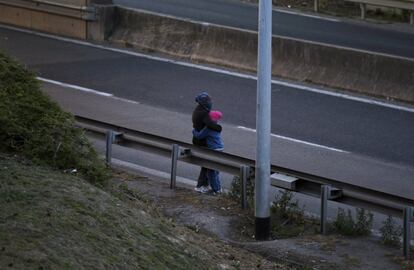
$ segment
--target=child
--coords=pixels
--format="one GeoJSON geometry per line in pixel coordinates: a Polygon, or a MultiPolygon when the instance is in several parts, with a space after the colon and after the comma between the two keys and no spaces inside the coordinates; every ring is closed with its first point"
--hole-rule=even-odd
{"type": "MultiPolygon", "coordinates": [[[[205,139],[208,148],[213,149],[217,151],[223,151],[224,147],[221,137],[220,131],[214,130],[206,126],[202,130],[198,131],[195,129],[193,129],[193,135],[198,139],[205,139]]],[[[214,195],[220,194],[222,192],[221,185],[219,177],[219,171],[208,169],[207,175],[210,182],[211,189],[211,193],[214,195]]],[[[219,111],[209,111],[209,117],[212,122],[217,123],[222,117],[222,113],[219,111]]]]}

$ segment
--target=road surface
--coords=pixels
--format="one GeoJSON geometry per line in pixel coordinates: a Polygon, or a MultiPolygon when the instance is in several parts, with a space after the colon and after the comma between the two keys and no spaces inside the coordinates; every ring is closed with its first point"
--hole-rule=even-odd
{"type": "MultiPolygon", "coordinates": [[[[194,96],[201,91],[207,91],[212,95],[215,109],[223,110],[224,116],[226,151],[254,158],[256,80],[247,77],[218,70],[207,70],[190,64],[186,65],[166,59],[156,59],[71,42],[0,28],[0,48],[17,58],[43,78],[73,85],[67,89],[83,90],[75,93],[63,92],[56,97],[70,109],[90,114],[94,117],[106,117],[127,126],[138,120],[144,121],[134,128],[156,131],[159,135],[170,136],[182,134],[176,138],[190,139],[187,135],[191,127],[190,116],[195,104],[194,96]],[[107,95],[128,100],[127,104],[138,104],[149,109],[137,113],[127,110],[125,104],[114,106],[98,104],[98,97],[107,95]],[[81,94],[92,89],[99,93],[92,98],[84,99],[81,94]],[[153,112],[156,108],[164,113],[153,112]]],[[[402,109],[392,108],[305,90],[302,85],[283,86],[274,83],[272,93],[272,161],[286,167],[398,194],[413,198],[414,192],[411,186],[414,164],[414,112],[412,108],[402,109]]]]}
{"type": "MultiPolygon", "coordinates": [[[[410,31],[401,31],[395,26],[391,27],[355,21],[334,18],[330,17],[320,17],[316,14],[312,15],[306,14],[305,15],[296,14],[286,10],[279,9],[273,11],[273,34],[278,35],[352,48],[374,52],[382,53],[404,57],[414,58],[414,30],[410,31]]],[[[257,22],[258,12],[256,6],[236,0],[160,0],[156,1],[152,0],[114,0],[114,3],[123,6],[151,11],[199,21],[257,31],[257,22]]]]}

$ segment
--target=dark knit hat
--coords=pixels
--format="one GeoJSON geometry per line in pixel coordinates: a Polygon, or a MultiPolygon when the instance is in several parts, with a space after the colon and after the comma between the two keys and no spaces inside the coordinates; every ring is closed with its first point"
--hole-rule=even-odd
{"type": "Polygon", "coordinates": [[[212,107],[212,102],[210,97],[208,93],[206,92],[202,92],[195,97],[195,101],[205,109],[208,111],[210,111],[212,107]]]}

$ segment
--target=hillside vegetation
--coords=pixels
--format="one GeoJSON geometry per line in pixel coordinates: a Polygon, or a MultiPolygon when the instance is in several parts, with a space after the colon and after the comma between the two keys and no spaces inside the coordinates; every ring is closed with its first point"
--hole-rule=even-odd
{"type": "Polygon", "coordinates": [[[126,196],[122,188],[111,192],[102,190],[75,176],[52,170],[46,167],[37,166],[26,160],[0,154],[0,238],[0,269],[258,269],[286,269],[281,266],[267,261],[260,257],[224,244],[217,240],[209,238],[184,227],[178,226],[158,213],[150,203],[140,197],[138,193],[126,196]]]}
{"type": "Polygon", "coordinates": [[[185,227],[181,227],[161,215],[150,201],[144,198],[139,192],[130,190],[116,179],[112,179],[103,161],[99,159],[85,135],[80,129],[76,128],[73,116],[64,112],[53,102],[41,92],[39,83],[34,76],[15,61],[0,52],[0,269],[269,269],[287,269],[286,267],[268,261],[262,257],[230,246],[185,227]],[[76,169],[81,173],[72,174],[72,169],[76,169]]]}
{"type": "Polygon", "coordinates": [[[0,150],[9,152],[22,154],[38,164],[47,164],[59,169],[76,169],[93,183],[103,185],[108,176],[103,162],[99,160],[94,150],[81,130],[75,127],[73,116],[61,110],[57,104],[53,102],[41,92],[39,82],[32,73],[27,70],[14,60],[0,51],[0,150]]]}

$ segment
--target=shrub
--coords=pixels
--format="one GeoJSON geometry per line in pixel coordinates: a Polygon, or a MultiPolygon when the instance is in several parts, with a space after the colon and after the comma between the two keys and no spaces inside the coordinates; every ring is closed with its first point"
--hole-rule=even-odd
{"type": "Polygon", "coordinates": [[[107,178],[107,171],[104,163],[100,160],[81,129],[75,127],[75,122],[72,115],[61,110],[57,104],[53,102],[41,92],[40,85],[34,75],[4,53],[0,52],[0,150],[22,154],[38,164],[50,165],[59,169],[70,169],[75,168],[91,182],[102,186],[107,178]]]}
{"type": "Polygon", "coordinates": [[[361,236],[370,235],[373,223],[373,217],[372,213],[366,213],[366,209],[358,208],[356,211],[356,219],[355,221],[350,210],[349,210],[345,214],[345,210],[339,207],[336,219],[333,224],[334,228],[341,234],[349,236],[361,236]]]}
{"type": "Polygon", "coordinates": [[[272,205],[271,209],[272,229],[272,233],[273,237],[278,238],[283,238],[295,236],[302,234],[306,230],[305,226],[308,222],[311,226],[314,222],[305,218],[304,211],[299,205],[298,200],[293,200],[293,192],[285,190],[280,190],[278,195],[276,195],[275,200],[272,205]]]}
{"type": "MultiPolygon", "coordinates": [[[[241,202],[241,181],[239,177],[235,176],[232,181],[230,191],[228,194],[230,198],[237,202],[241,202]]],[[[254,204],[254,191],[255,187],[254,178],[250,177],[247,182],[247,208],[252,211],[254,204]]]]}
{"type": "Polygon", "coordinates": [[[381,236],[381,241],[383,244],[395,246],[399,246],[400,244],[400,239],[402,235],[402,227],[397,225],[395,221],[392,217],[393,216],[388,216],[386,220],[383,222],[383,226],[380,228],[381,236]]]}

